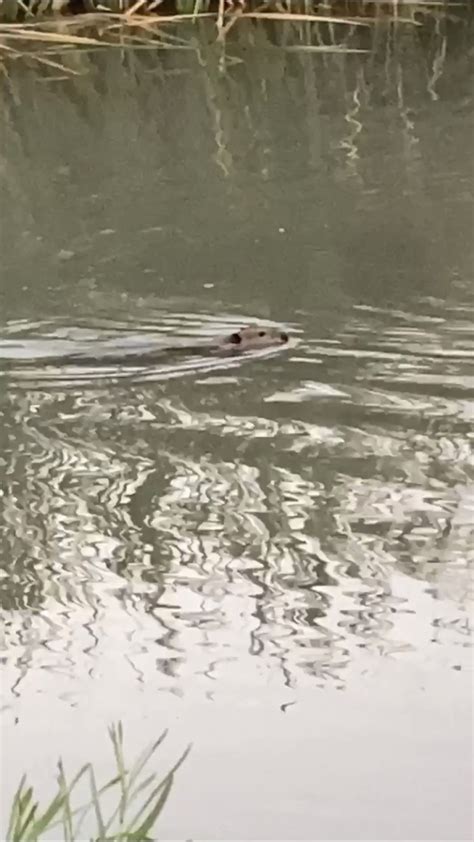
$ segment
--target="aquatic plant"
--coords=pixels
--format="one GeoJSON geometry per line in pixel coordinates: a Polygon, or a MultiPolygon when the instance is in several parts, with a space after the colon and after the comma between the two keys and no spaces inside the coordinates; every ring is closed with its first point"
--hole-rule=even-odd
{"type": "Polygon", "coordinates": [[[55,829],[55,839],[61,838],[70,842],[84,838],[83,824],[88,815],[96,826],[93,838],[102,842],[108,840],[134,842],[143,842],[152,838],[155,825],[165,805],[173,785],[175,774],[189,752],[189,747],[162,779],[158,780],[156,773],[143,775],[146,766],[166,736],[166,731],[140,754],[131,766],[127,767],[124,755],[122,723],[109,727],[109,735],[112,742],[116,769],[114,775],[102,785],[98,785],[93,766],[90,762],[81,767],[79,771],[68,780],[62,760],[58,761],[57,790],[49,803],[41,805],[35,797],[33,788],[28,782],[26,776],[22,777],[13,799],[6,838],[10,842],[35,842],[44,838],[51,838],[51,831],[55,829]],[[82,804],[77,804],[77,791],[81,782],[88,785],[89,793],[82,804]]]}
{"type": "Polygon", "coordinates": [[[196,50],[196,42],[208,44],[214,31],[217,42],[235,44],[241,32],[250,37],[258,37],[257,28],[266,33],[272,46],[303,53],[368,53],[368,44],[362,33],[371,30],[375,32],[379,24],[400,27],[422,27],[424,22],[448,17],[449,2],[404,2],[402,7],[396,0],[372,0],[368,2],[360,0],[269,0],[260,3],[255,0],[0,0],[0,69],[5,72],[6,64],[20,58],[53,71],[50,78],[59,79],[84,74],[71,66],[65,55],[66,51],[89,52],[112,46],[124,51],[139,50],[196,50]]]}
{"type": "MultiPolygon", "coordinates": [[[[0,21],[19,22],[26,27],[51,25],[52,19],[61,23],[73,17],[74,26],[98,23],[120,19],[122,24],[134,25],[175,21],[197,20],[207,16],[215,19],[219,39],[221,38],[241,19],[284,21],[298,22],[302,24],[321,23],[352,25],[366,25],[381,17],[390,20],[416,22],[416,15],[426,15],[431,10],[440,11],[440,3],[431,3],[426,0],[415,0],[403,3],[403,13],[397,0],[372,0],[368,3],[364,0],[292,0],[267,0],[261,3],[254,0],[0,0],[0,21]]],[[[449,4],[449,0],[444,0],[445,11],[449,4]]]]}

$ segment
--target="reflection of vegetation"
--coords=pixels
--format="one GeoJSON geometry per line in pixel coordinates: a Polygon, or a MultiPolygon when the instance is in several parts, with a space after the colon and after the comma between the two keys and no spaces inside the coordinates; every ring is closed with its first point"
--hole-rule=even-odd
{"type": "MultiPolygon", "coordinates": [[[[92,763],[87,763],[68,781],[62,761],[58,762],[58,790],[48,805],[43,807],[35,800],[33,788],[24,775],[14,796],[6,838],[11,842],[35,842],[45,837],[51,839],[53,829],[55,840],[62,831],[62,838],[70,842],[84,838],[83,823],[94,815],[96,827],[93,837],[101,842],[142,842],[154,838],[153,830],[170,793],[176,772],[184,760],[189,750],[184,753],[170,771],[159,782],[155,772],[143,777],[145,768],[166,735],[166,731],[136,759],[135,763],[128,768],[124,757],[122,724],[109,728],[109,733],[113,746],[116,771],[108,782],[98,785],[92,763]],[[88,783],[89,795],[85,800],[76,791],[88,783]],[[109,799],[116,794],[117,805],[111,808],[109,799]],[[79,798],[86,801],[78,806],[79,798]]],[[[91,834],[88,827],[87,838],[91,834]]]]}
{"type": "MultiPolygon", "coordinates": [[[[150,634],[163,678],[178,675],[184,658],[217,649],[203,666],[225,655],[229,630],[250,641],[250,652],[275,659],[286,678],[300,667],[327,674],[347,662],[351,641],[387,639],[394,620],[389,581],[394,570],[438,583],[442,575],[437,557],[462,559],[467,543],[459,520],[445,536],[458,505],[455,485],[466,481],[465,431],[456,418],[463,406],[442,392],[448,364],[462,377],[467,361],[455,356],[464,334],[455,330],[459,314],[433,310],[452,330],[451,335],[387,307],[386,295],[408,299],[402,286],[427,279],[431,295],[439,276],[439,254],[468,277],[470,215],[438,213],[446,194],[438,177],[463,161],[465,102],[469,103],[469,26],[452,27],[444,8],[434,8],[415,23],[388,24],[382,15],[368,26],[334,28],[308,21],[247,21],[232,27],[226,49],[214,47],[214,23],[140,23],[141,35],[128,22],[100,19],[121,50],[42,42],[40,55],[67,68],[67,84],[49,84],[61,70],[45,64],[39,73],[26,72],[23,61],[6,65],[2,162],[2,263],[12,270],[12,290],[28,284],[28,295],[11,295],[21,341],[32,314],[86,314],[85,319],[114,320],[126,331],[165,319],[154,273],[149,288],[136,274],[159,264],[174,282],[194,284],[199,255],[208,272],[211,247],[224,292],[211,314],[243,305],[257,313],[261,301],[280,317],[295,300],[304,300],[312,318],[329,303],[316,330],[336,347],[321,342],[300,354],[305,378],[279,395],[303,402],[262,406],[262,391],[282,390],[269,365],[261,381],[250,376],[227,391],[206,383],[204,394],[166,383],[166,402],[159,384],[135,385],[128,390],[59,383],[12,387],[5,402],[4,517],[0,603],[12,616],[9,633],[24,672],[43,642],[55,644],[41,653],[51,663],[70,647],[76,670],[81,657],[78,629],[90,631],[83,652],[107,638],[106,620],[120,598],[131,615],[155,622],[150,634]],[[346,302],[366,297],[374,266],[383,267],[382,309],[345,317],[346,302]],[[280,214],[295,218],[291,248],[277,246],[267,233],[280,214]],[[332,45],[367,49],[363,55],[316,55],[312,47],[332,45]],[[450,139],[433,166],[433,124],[450,139]],[[420,395],[420,378],[428,371],[439,380],[425,401],[420,395]],[[314,376],[342,388],[334,398],[319,395],[314,376]],[[381,214],[380,192],[393,207],[381,214]],[[253,241],[267,235],[264,253],[253,241]],[[63,249],[73,260],[55,260],[63,249]]],[[[83,22],[60,19],[54,32],[80,33],[83,22]]],[[[175,309],[201,314],[209,302],[197,299],[175,309]]],[[[168,328],[179,331],[181,318],[172,305],[168,328]]],[[[350,3],[336,6],[348,15],[350,3]]]]}
{"type": "MultiPolygon", "coordinates": [[[[387,646],[396,629],[392,595],[392,576],[401,572],[436,584],[444,578],[445,565],[432,564],[440,559],[457,565],[461,575],[468,538],[452,482],[462,482],[467,465],[462,436],[453,431],[437,443],[425,430],[410,435],[376,425],[366,408],[367,392],[353,392],[352,417],[363,408],[365,433],[356,426],[325,428],[314,421],[273,419],[251,414],[251,394],[246,394],[247,414],[223,414],[217,406],[210,413],[172,398],[170,385],[167,399],[159,399],[150,386],[121,394],[119,411],[112,409],[118,398],[113,388],[101,398],[102,427],[90,425],[97,395],[88,389],[72,397],[57,391],[43,405],[38,393],[18,393],[24,427],[15,434],[21,460],[7,453],[6,521],[10,537],[2,563],[6,574],[0,597],[11,618],[8,634],[19,678],[31,670],[38,658],[38,640],[46,644],[41,659],[57,663],[58,649],[81,670],[81,649],[101,648],[107,636],[107,617],[124,607],[121,626],[126,639],[128,615],[139,617],[152,642],[160,677],[167,686],[179,678],[184,660],[202,661],[207,675],[226,654],[226,637],[233,634],[248,640],[249,652],[277,665],[288,684],[302,671],[322,677],[338,676],[350,659],[352,646],[387,646]],[[407,565],[407,546],[416,546],[412,566],[407,565]],[[78,630],[89,629],[90,639],[79,642],[78,630]],[[447,447],[456,448],[456,458],[448,458],[447,447]]],[[[305,415],[307,405],[298,404],[298,414],[305,415]]],[[[392,416],[400,423],[392,403],[392,416]]]]}
{"type": "Polygon", "coordinates": [[[242,18],[264,19],[271,16],[280,21],[299,20],[306,24],[314,20],[335,22],[364,20],[371,21],[378,16],[392,20],[415,20],[415,16],[429,13],[432,5],[423,0],[404,0],[403,11],[398,8],[397,0],[308,0],[239,0],[3,0],[2,7],[3,19],[29,22],[41,20],[46,16],[74,15],[97,20],[99,16],[105,21],[109,17],[122,18],[129,23],[142,18],[161,21],[171,16],[175,18],[189,17],[195,20],[207,15],[215,20],[219,33],[224,35],[242,18]]]}
{"type": "MultiPolygon", "coordinates": [[[[403,5],[403,14],[397,5],[378,2],[368,4],[352,0],[320,3],[315,0],[258,3],[245,0],[175,0],[51,0],[4,0],[0,14],[0,58],[6,61],[24,57],[48,70],[50,74],[76,75],[81,72],[65,57],[68,50],[94,51],[106,45],[118,46],[122,54],[126,50],[163,49],[167,50],[192,48],[194,33],[199,32],[208,40],[209,29],[201,30],[199,25],[208,23],[217,28],[217,40],[235,45],[242,34],[292,51],[326,53],[335,52],[342,53],[365,52],[368,44],[359,40],[359,28],[372,29],[392,23],[398,27],[416,27],[448,17],[446,5],[443,10],[414,2],[403,5]],[[193,37],[188,27],[191,20],[193,37]]],[[[439,67],[433,66],[433,74],[439,75],[444,56],[439,67]]],[[[219,60],[220,71],[225,65],[224,53],[219,60]]]]}
{"type": "MultiPolygon", "coordinates": [[[[295,296],[310,296],[315,272],[310,246],[319,242],[318,270],[331,277],[323,295],[340,297],[341,275],[351,290],[367,293],[373,263],[405,270],[387,278],[386,288],[395,297],[406,281],[431,288],[437,283],[440,258],[469,274],[470,212],[456,216],[456,225],[440,214],[431,194],[443,188],[433,167],[433,131],[424,129],[426,119],[453,126],[450,153],[458,162],[464,157],[456,135],[470,97],[469,53],[473,27],[452,23],[440,12],[422,17],[423,25],[378,23],[370,27],[355,27],[347,43],[369,51],[361,55],[331,55],[274,48],[309,44],[329,36],[303,24],[248,23],[233,30],[232,45],[221,51],[212,42],[212,26],[207,20],[158,28],[164,49],[126,49],[79,49],[50,43],[44,56],[64,65],[69,81],[57,85],[54,80],[65,72],[45,66],[33,74],[18,60],[4,66],[9,78],[3,82],[0,203],[10,209],[2,222],[2,265],[8,273],[8,252],[21,250],[37,278],[29,293],[56,309],[55,284],[70,280],[68,294],[86,300],[97,310],[99,288],[113,278],[114,294],[133,284],[136,262],[129,252],[139,250],[152,287],[158,239],[161,263],[183,278],[207,247],[209,217],[227,219],[218,236],[229,255],[238,237],[247,236],[248,248],[241,254],[242,274],[255,275],[262,260],[254,244],[256,216],[263,220],[281,185],[293,178],[298,184],[298,203],[290,193],[278,212],[299,220],[294,235],[305,241],[302,250],[266,249],[266,269],[257,280],[263,302],[272,297],[265,285],[280,271],[295,279],[295,296]],[[154,206],[162,232],[137,231],[139,222],[128,211],[131,196],[136,205],[154,206]],[[373,213],[385,169],[395,172],[384,184],[385,199],[393,208],[390,233],[384,230],[386,216],[373,213]],[[186,203],[180,195],[165,200],[161,182],[172,183],[178,172],[188,177],[186,203]],[[352,225],[350,210],[342,232],[341,205],[371,216],[371,226],[352,225]],[[101,235],[101,229],[127,230],[127,241],[101,235]],[[459,103],[450,114],[445,92],[455,91],[459,103]],[[44,119],[45,108],[57,116],[54,134],[44,119]],[[70,261],[51,260],[51,250],[72,256],[70,261]],[[60,227],[52,222],[52,206],[64,222],[60,227]],[[98,182],[104,186],[103,196],[93,195],[98,182]],[[312,213],[299,213],[304,204],[312,213]],[[22,230],[21,243],[12,247],[22,230]]],[[[110,313],[110,293],[100,307],[110,313]]],[[[29,283],[29,277],[18,278],[16,266],[15,284],[29,283]]],[[[453,167],[446,150],[446,172],[453,167]]]]}

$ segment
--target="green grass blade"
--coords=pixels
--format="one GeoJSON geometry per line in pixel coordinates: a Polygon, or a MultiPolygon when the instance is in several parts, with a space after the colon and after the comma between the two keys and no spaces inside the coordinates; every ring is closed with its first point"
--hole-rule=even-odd
{"type": "Polygon", "coordinates": [[[129,801],[130,805],[138,796],[142,792],[150,786],[156,778],[156,774],[152,773],[134,789],[130,792],[129,801]]]}
{"type": "MultiPolygon", "coordinates": [[[[50,805],[47,812],[52,811],[52,815],[48,816],[48,821],[46,827],[51,828],[56,827],[63,822],[60,818],[53,821],[58,809],[52,810],[56,800],[65,796],[64,792],[60,791],[53,800],[50,805]]],[[[68,798],[80,779],[88,770],[91,764],[89,763],[85,763],[74,776],[68,788],[68,798]]],[[[77,807],[72,807],[69,801],[69,809],[71,818],[84,810],[87,812],[91,807],[90,803],[77,807]]],[[[77,837],[77,827],[74,836],[77,837]]]]}
{"type": "Polygon", "coordinates": [[[21,795],[20,801],[20,812],[24,812],[32,798],[33,794],[33,790],[31,786],[21,795]]]}
{"type": "Polygon", "coordinates": [[[119,806],[119,825],[123,825],[127,804],[128,787],[127,772],[124,761],[123,750],[123,732],[122,723],[119,721],[117,725],[110,727],[109,732],[113,745],[119,780],[121,791],[121,796],[119,806]]]}
{"type": "Polygon", "coordinates": [[[12,806],[10,811],[10,815],[7,833],[7,839],[16,840],[16,833],[15,829],[17,825],[20,815],[21,794],[26,782],[26,777],[24,774],[21,779],[18,787],[14,795],[12,806]]]}
{"type": "Polygon", "coordinates": [[[36,812],[38,808],[38,803],[31,804],[31,806],[27,815],[18,830],[18,839],[22,841],[25,837],[26,832],[28,828],[33,821],[36,812]]]}
{"type": "Polygon", "coordinates": [[[166,729],[152,745],[144,750],[135,763],[130,772],[130,784],[137,778],[146,764],[157,749],[161,744],[167,735],[168,731],[166,729]]]}
{"type": "Polygon", "coordinates": [[[96,817],[99,834],[99,838],[105,837],[106,831],[99,799],[99,795],[96,783],[95,774],[91,765],[89,771],[92,801],[96,817]]]}
{"type": "Polygon", "coordinates": [[[174,778],[173,774],[169,774],[153,791],[138,815],[139,818],[147,808],[151,802],[157,799],[155,804],[150,811],[148,815],[137,829],[129,831],[128,836],[130,842],[142,842],[143,838],[148,835],[148,831],[152,829],[168,798],[173,782],[174,778]]]}
{"type": "Polygon", "coordinates": [[[55,796],[40,813],[39,802],[35,801],[33,788],[28,786],[25,774],[21,779],[12,801],[6,839],[10,842],[36,842],[46,834],[52,840],[51,830],[62,826],[62,831],[56,831],[56,838],[62,837],[63,842],[72,842],[80,839],[80,827],[89,811],[94,810],[97,828],[93,835],[97,842],[154,842],[150,834],[168,798],[174,782],[174,774],[190,751],[189,747],[160,782],[156,783],[156,773],[148,774],[140,781],[144,768],[168,732],[162,733],[154,743],[140,754],[133,764],[131,773],[127,771],[124,760],[122,723],[108,729],[113,743],[117,774],[102,786],[98,787],[93,767],[89,762],[82,767],[68,783],[62,759],[58,761],[57,788],[55,796]],[[88,802],[78,807],[74,807],[71,796],[77,784],[87,771],[91,797],[88,802]],[[113,787],[117,788],[119,803],[113,810],[111,818],[106,822],[104,815],[104,806],[101,802],[102,795],[113,787]],[[131,802],[142,802],[132,822],[127,817],[131,802]],[[120,823],[117,828],[112,825],[118,818],[120,823]]]}
{"type": "MultiPolygon", "coordinates": [[[[142,815],[148,808],[155,798],[159,796],[160,792],[164,789],[167,793],[164,801],[161,800],[161,796],[159,797],[160,809],[155,817],[155,821],[166,801],[174,778],[174,775],[177,770],[182,764],[189,753],[191,746],[188,746],[181,756],[164,778],[151,793],[134,818],[130,826],[131,829],[134,827],[142,815]],[[168,785],[171,778],[171,785],[168,785]]],[[[130,830],[133,833],[137,833],[142,829],[141,826],[136,831],[130,830]]]]}
{"type": "Polygon", "coordinates": [[[32,799],[33,793],[31,785],[20,797],[19,802],[19,812],[21,820],[21,824],[24,824],[24,820],[23,817],[32,799]]]}
{"type": "Polygon", "coordinates": [[[63,822],[65,842],[73,842],[72,819],[71,809],[69,795],[69,788],[66,779],[62,760],[58,760],[58,780],[60,791],[63,796],[63,822]]]}
{"type": "MultiPolygon", "coordinates": [[[[105,824],[105,833],[107,834],[120,812],[121,807],[121,803],[119,801],[119,805],[115,809],[105,824]]],[[[110,781],[99,790],[99,797],[108,789],[117,784],[121,783],[120,775],[117,775],[110,781]]]]}
{"type": "Polygon", "coordinates": [[[58,793],[53,799],[43,814],[37,818],[31,833],[26,836],[25,842],[31,842],[41,836],[41,835],[46,829],[50,827],[53,820],[56,815],[64,806],[64,799],[65,797],[63,793],[58,793]]]}
{"type": "MultiPolygon", "coordinates": [[[[79,831],[82,823],[85,817],[93,805],[89,802],[86,803],[72,809],[71,814],[74,817],[81,814],[75,829],[75,837],[79,839],[79,831]]],[[[119,782],[119,777],[117,776],[98,789],[98,797],[100,798],[102,794],[114,786],[119,782]]],[[[54,822],[50,827],[55,827],[60,822],[54,822]]],[[[86,768],[92,764],[88,763],[86,768]]]]}

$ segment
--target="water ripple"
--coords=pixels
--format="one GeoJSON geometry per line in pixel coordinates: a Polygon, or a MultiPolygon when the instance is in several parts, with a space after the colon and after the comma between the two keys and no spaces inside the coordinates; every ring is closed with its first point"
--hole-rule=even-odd
{"type": "MultiPolygon", "coordinates": [[[[178,371],[202,375],[183,389],[179,382],[93,382],[58,378],[53,386],[37,376],[32,389],[13,376],[0,402],[1,420],[5,431],[0,598],[6,618],[6,656],[12,693],[17,694],[33,666],[52,674],[70,700],[67,681],[80,672],[83,681],[92,681],[96,670],[121,665],[139,682],[155,682],[157,687],[177,693],[190,668],[199,684],[225,680],[236,660],[244,671],[256,656],[266,672],[289,686],[306,681],[344,683],[355,669],[367,669],[379,657],[413,657],[433,640],[450,648],[465,645],[471,589],[473,502],[469,488],[473,474],[469,335],[459,314],[460,331],[439,316],[396,312],[388,328],[386,312],[358,308],[332,339],[303,337],[297,352],[255,364],[251,373],[216,379],[194,363],[178,371]],[[317,360],[320,379],[307,374],[317,360]]],[[[117,322],[111,340],[98,323],[75,331],[53,323],[9,323],[2,349],[34,349],[47,328],[56,353],[59,343],[116,342],[117,322]]],[[[165,328],[174,329],[177,319],[171,314],[165,328]]],[[[198,320],[189,316],[190,327],[196,331],[198,320]]]]}

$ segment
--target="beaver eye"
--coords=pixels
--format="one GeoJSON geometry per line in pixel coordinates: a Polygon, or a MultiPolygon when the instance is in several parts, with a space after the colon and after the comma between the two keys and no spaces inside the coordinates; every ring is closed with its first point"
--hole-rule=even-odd
{"type": "Polygon", "coordinates": [[[259,331],[258,336],[260,337],[264,337],[266,334],[266,332],[264,331],[259,331]]]}
{"type": "Polygon", "coordinates": [[[287,333],[283,332],[281,332],[280,335],[281,341],[287,343],[289,338],[287,333]]]}
{"type": "Polygon", "coordinates": [[[234,333],[229,336],[229,340],[228,341],[233,344],[238,344],[242,341],[241,337],[239,333],[234,333]]]}

